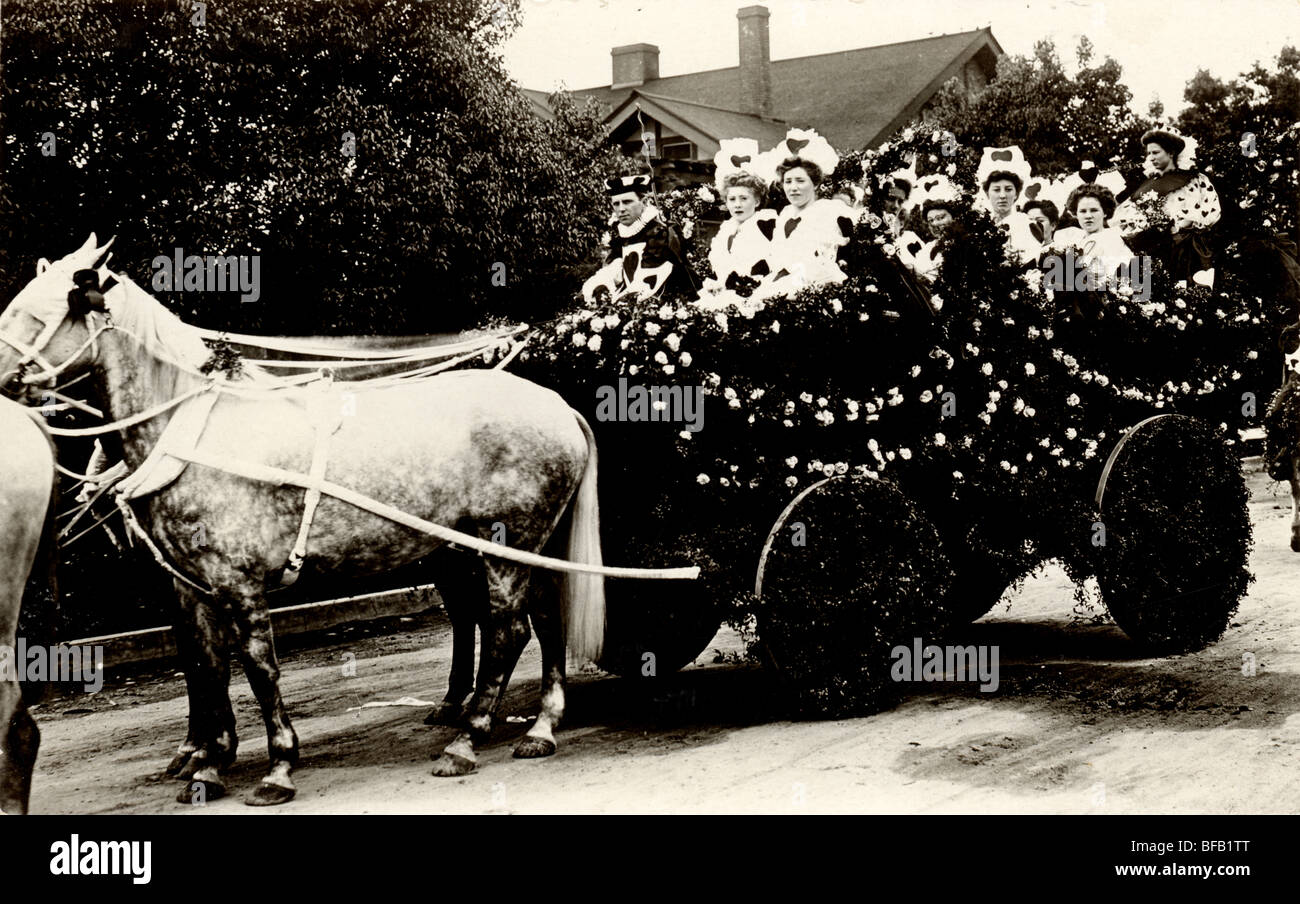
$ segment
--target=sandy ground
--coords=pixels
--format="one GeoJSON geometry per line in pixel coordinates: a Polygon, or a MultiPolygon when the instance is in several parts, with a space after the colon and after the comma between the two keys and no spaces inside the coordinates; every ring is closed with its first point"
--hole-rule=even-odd
{"type": "Polygon", "coordinates": [[[1138,658],[1115,626],[1086,626],[1071,618],[1072,588],[1059,568],[1047,568],[954,641],[999,645],[1001,686],[991,695],[957,682],[917,685],[896,709],[871,717],[829,722],[789,722],[780,711],[770,675],[756,666],[713,661],[742,644],[725,629],[696,664],[665,681],[655,698],[596,672],[573,677],[557,755],[545,760],[513,760],[510,753],[537,701],[540,664],[535,640],[524,655],[501,711],[503,719],[474,776],[452,779],[432,777],[429,757],[451,738],[451,729],[423,726],[424,705],[362,707],[369,702],[441,699],[450,655],[450,630],[439,617],[425,616],[344,628],[310,640],[291,638],[283,653],[282,687],[302,743],[298,799],[278,809],[251,809],[240,801],[265,768],[265,737],[255,702],[238,669],[231,686],[242,740],[239,761],[229,775],[232,797],[197,807],[173,803],[178,784],[160,775],[185,729],[184,683],[170,668],[111,676],[100,694],[55,698],[36,710],[43,736],[31,803],[33,813],[287,814],[296,813],[597,813],[832,812],[899,813],[1292,813],[1300,811],[1300,558],[1288,549],[1290,504],[1287,488],[1267,481],[1253,465],[1251,475],[1255,583],[1224,639],[1203,652],[1170,658],[1138,658]],[[1255,656],[1255,675],[1243,675],[1243,653],[1255,656]],[[346,653],[355,657],[355,677],[345,674],[346,653]]]}

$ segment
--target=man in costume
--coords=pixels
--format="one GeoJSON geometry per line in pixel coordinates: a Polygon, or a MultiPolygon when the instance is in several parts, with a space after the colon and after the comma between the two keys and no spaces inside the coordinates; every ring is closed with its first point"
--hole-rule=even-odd
{"type": "Polygon", "coordinates": [[[611,177],[606,184],[612,208],[610,248],[604,265],[583,284],[583,297],[590,304],[607,297],[615,300],[628,297],[641,298],[659,294],[665,290],[694,296],[698,290],[687,266],[681,240],[676,230],[664,221],[656,207],[645,200],[652,187],[649,175],[611,177]]]}

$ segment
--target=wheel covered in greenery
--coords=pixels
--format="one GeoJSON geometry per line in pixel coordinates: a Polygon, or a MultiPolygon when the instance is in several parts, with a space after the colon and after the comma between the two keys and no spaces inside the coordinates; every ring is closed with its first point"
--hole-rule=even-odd
{"type": "Polygon", "coordinates": [[[815,483],[795,498],[774,524],[760,559],[756,588],[759,639],[769,662],[779,670],[800,715],[831,718],[878,711],[894,703],[899,685],[890,679],[890,650],[896,645],[910,645],[914,637],[931,638],[951,619],[941,606],[953,577],[935,528],[894,486],[865,477],[839,477],[815,483]]]}
{"type": "Polygon", "coordinates": [[[1219,435],[1205,423],[1187,416],[1169,415],[1142,422],[1116,447],[1099,491],[1101,530],[1095,527],[1097,574],[1104,602],[1117,623],[1133,639],[1154,652],[1173,653],[1197,650],[1217,640],[1225,631],[1251,579],[1247,566],[1251,538],[1246,489],[1238,460],[1219,435]]]}
{"type": "MultiPolygon", "coordinates": [[[[676,672],[697,658],[716,635],[723,617],[720,601],[724,596],[716,581],[717,569],[708,562],[700,562],[702,568],[701,578],[694,580],[644,580],[610,579],[606,581],[607,621],[603,654],[597,664],[607,672],[632,680],[650,679],[676,672]]],[[[659,557],[664,565],[681,562],[681,554],[664,549],[659,557]]]]}

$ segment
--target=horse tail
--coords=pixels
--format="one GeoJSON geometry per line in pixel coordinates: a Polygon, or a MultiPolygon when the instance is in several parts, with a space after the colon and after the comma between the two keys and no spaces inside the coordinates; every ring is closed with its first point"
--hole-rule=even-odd
{"type": "MultiPolygon", "coordinates": [[[[593,661],[599,658],[603,649],[606,610],[604,576],[569,572],[565,576],[562,589],[562,607],[568,651],[573,658],[593,661]]],[[[571,504],[567,557],[569,561],[593,565],[602,565],[597,487],[597,450],[594,435],[588,423],[578,412],[573,411],[586,439],[588,454],[584,473],[571,504]]]]}
{"type": "MultiPolygon", "coordinates": [[[[19,636],[25,637],[29,645],[39,644],[49,649],[55,640],[58,604],[57,575],[57,506],[59,481],[57,472],[51,465],[51,488],[40,538],[19,608],[19,636]]],[[[40,702],[46,692],[46,682],[22,682],[23,699],[30,705],[40,702]]],[[[57,456],[50,435],[42,429],[42,433],[50,444],[52,463],[57,456]]]]}

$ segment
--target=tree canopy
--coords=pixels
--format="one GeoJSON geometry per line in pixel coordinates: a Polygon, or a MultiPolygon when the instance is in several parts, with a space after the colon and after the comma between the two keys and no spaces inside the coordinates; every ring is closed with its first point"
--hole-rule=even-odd
{"type": "Polygon", "coordinates": [[[555,119],[543,122],[504,70],[498,47],[519,22],[519,0],[440,0],[434,4],[367,0],[324,6],[307,1],[125,4],[80,0],[49,4],[22,0],[6,5],[1,125],[5,136],[0,212],[10,225],[11,242],[0,250],[0,296],[9,297],[29,279],[36,257],[61,255],[91,232],[118,236],[113,264],[146,286],[157,255],[258,254],[262,284],[260,301],[242,305],[236,293],[176,295],[166,299],[181,315],[208,325],[296,332],[421,332],[467,325],[490,309],[526,316],[528,292],[560,278],[595,246],[603,225],[600,177],[611,162],[596,109],[557,99],[555,119]]]}
{"type": "Polygon", "coordinates": [[[1121,81],[1123,68],[1109,56],[1097,64],[1091,42],[1084,36],[1075,51],[1079,68],[1074,76],[1067,75],[1052,40],[1037,41],[1032,56],[1008,55],[999,59],[996,77],[974,97],[967,95],[954,80],[942,89],[934,104],[932,126],[951,131],[960,143],[974,147],[1020,145],[1037,173],[1056,174],[1076,170],[1082,160],[1090,159],[1102,165],[1118,153],[1116,137],[1132,130],[1135,118],[1130,106],[1132,93],[1121,81]]]}

